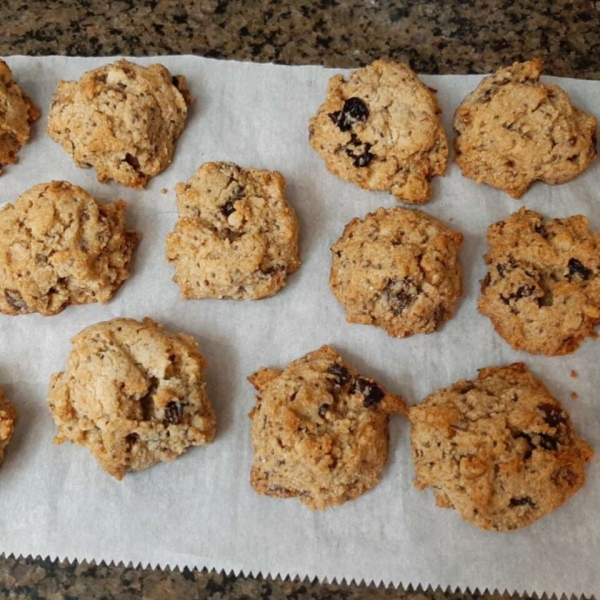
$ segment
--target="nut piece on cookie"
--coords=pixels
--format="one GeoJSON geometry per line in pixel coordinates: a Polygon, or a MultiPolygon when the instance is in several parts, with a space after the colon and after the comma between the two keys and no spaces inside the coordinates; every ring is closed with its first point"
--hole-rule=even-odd
{"type": "Polygon", "coordinates": [[[545,221],[540,214],[523,208],[505,220],[491,225],[487,233],[489,250],[485,256],[488,272],[481,285],[481,295],[479,299],[479,311],[490,318],[497,332],[517,350],[521,349],[534,354],[562,355],[574,352],[587,337],[594,337],[594,330],[600,322],[600,234],[590,231],[588,218],[580,215],[545,221]]]}
{"type": "Polygon", "coordinates": [[[545,84],[539,81],[543,65],[542,60],[538,58],[504,68],[484,79],[475,90],[465,99],[456,112],[454,121],[456,161],[465,176],[504,191],[517,199],[537,180],[553,185],[568,182],[588,168],[596,156],[596,118],[572,106],[568,94],[556,85],[545,84]]]}
{"type": "Polygon", "coordinates": [[[464,235],[451,229],[436,219],[420,211],[398,207],[390,209],[380,209],[361,220],[356,217],[347,225],[341,237],[332,248],[332,266],[330,276],[330,286],[334,294],[346,310],[348,322],[373,325],[383,328],[393,337],[406,337],[419,333],[430,333],[438,330],[443,323],[452,317],[456,303],[462,292],[461,273],[458,256],[464,235]]]}
{"type": "Polygon", "coordinates": [[[17,414],[15,409],[3,392],[0,387],[0,466],[4,458],[5,449],[10,440],[14,430],[15,423],[17,419],[17,414]]]}
{"type": "Polygon", "coordinates": [[[174,281],[179,284],[184,299],[218,298],[223,299],[255,300],[272,296],[285,286],[287,276],[297,270],[300,265],[298,242],[299,225],[295,214],[285,198],[285,180],[281,173],[255,169],[244,169],[232,163],[216,162],[203,164],[188,182],[176,185],[179,220],[167,240],[166,251],[168,261],[174,264],[176,271],[174,281]]]}
{"type": "Polygon", "coordinates": [[[62,145],[80,168],[94,168],[101,183],[113,180],[129,187],[142,189],[149,179],[161,173],[171,162],[176,143],[183,130],[191,99],[184,76],[172,76],[166,68],[158,64],[146,67],[124,60],[120,60],[85,73],[79,81],[60,81],[54,96],[49,116],[47,131],[51,138],[62,145]]]}
{"type": "Polygon", "coordinates": [[[125,219],[126,202],[122,201],[102,205],[83,189],[67,182],[55,181],[37,185],[22,194],[14,204],[7,204],[0,209],[0,313],[14,316],[37,312],[45,316],[55,315],[70,305],[108,302],[129,275],[131,258],[140,238],[136,231],[126,230],[125,219]]]}
{"type": "Polygon", "coordinates": [[[441,123],[441,112],[433,90],[424,85],[408,66],[387,60],[377,60],[370,65],[354,71],[347,81],[340,75],[334,76],[329,83],[326,101],[310,121],[309,130],[310,144],[325,162],[326,167],[331,173],[364,189],[373,190],[388,190],[400,201],[411,204],[420,204],[429,201],[432,192],[430,181],[435,175],[444,175],[448,156],[448,141],[441,123]]]}
{"type": "Polygon", "coordinates": [[[191,336],[170,333],[147,317],[142,323],[131,319],[118,318],[88,327],[72,339],[73,348],[68,360],[66,370],[51,376],[48,404],[57,427],[56,444],[68,441],[88,448],[107,472],[120,480],[128,472],[145,469],[160,461],[171,462],[191,446],[209,444],[215,436],[216,418],[205,390],[205,358],[200,354],[197,342],[191,336]]]}
{"type": "Polygon", "coordinates": [[[12,71],[4,61],[0,60],[0,174],[2,174],[2,168],[6,165],[18,162],[17,152],[29,139],[31,126],[40,116],[40,111],[12,78],[12,71]]]}
{"type": "Polygon", "coordinates": [[[521,362],[506,366],[481,369],[476,381],[462,380],[449,387],[436,391],[410,410],[411,443],[415,472],[415,485],[418,489],[433,488],[438,506],[456,509],[465,520],[483,529],[506,532],[529,525],[563,504],[585,484],[585,465],[594,454],[591,446],[577,436],[568,414],[543,384],[530,373],[521,362]]]}
{"type": "Polygon", "coordinates": [[[332,347],[325,346],[291,363],[282,371],[263,368],[248,378],[258,392],[256,407],[251,411],[254,460],[251,472],[251,484],[258,493],[281,498],[295,497],[312,510],[340,505],[365,493],[378,483],[388,455],[388,423],[390,414],[407,412],[403,398],[388,393],[371,378],[360,376],[332,347]]]}

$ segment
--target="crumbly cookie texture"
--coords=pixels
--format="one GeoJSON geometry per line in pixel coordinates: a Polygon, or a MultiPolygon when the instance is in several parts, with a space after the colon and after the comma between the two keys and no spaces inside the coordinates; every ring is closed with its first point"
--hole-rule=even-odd
{"type": "Polygon", "coordinates": [[[30,99],[13,79],[11,70],[5,62],[0,59],[0,175],[4,166],[18,162],[17,153],[30,137],[31,124],[40,117],[40,112],[30,99]]]}
{"type": "Polygon", "coordinates": [[[167,260],[175,265],[176,273],[174,280],[179,285],[184,298],[210,298],[254,300],[274,295],[285,285],[287,276],[299,269],[298,221],[285,196],[285,180],[281,173],[254,169],[243,169],[232,163],[215,162],[202,165],[188,182],[176,185],[179,220],[167,241],[167,260]]]}
{"type": "Polygon", "coordinates": [[[79,81],[60,81],[54,96],[49,116],[47,131],[54,141],[59,142],[81,168],[95,168],[100,183],[113,180],[129,187],[141,189],[153,177],[160,173],[171,163],[176,143],[183,130],[191,98],[184,77],[171,75],[166,68],[158,64],[146,67],[124,60],[120,60],[85,73],[79,81]]]}
{"type": "Polygon", "coordinates": [[[359,375],[332,347],[324,346],[291,363],[282,371],[264,368],[248,378],[258,392],[256,407],[251,411],[254,460],[251,472],[251,484],[258,493],[281,498],[295,497],[311,509],[322,509],[342,504],[365,493],[377,484],[388,455],[388,423],[390,414],[407,412],[403,399],[387,392],[372,379],[359,375]]]}
{"type": "Polygon", "coordinates": [[[487,236],[489,250],[485,256],[488,273],[482,282],[479,311],[489,317],[498,333],[517,350],[522,349],[534,354],[563,355],[575,351],[587,336],[595,337],[594,329],[600,322],[600,234],[590,231],[588,218],[580,215],[545,221],[540,214],[523,208],[505,220],[489,226],[487,236]]]}
{"type": "Polygon", "coordinates": [[[455,139],[456,161],[466,176],[506,192],[517,199],[537,180],[553,185],[568,182],[588,168],[596,156],[596,118],[572,106],[568,94],[556,85],[545,84],[539,81],[543,65],[539,58],[505,67],[484,80],[462,103],[455,114],[454,125],[457,135],[455,139]]]}
{"type": "Polygon", "coordinates": [[[181,455],[188,447],[206,444],[212,441],[215,435],[216,418],[205,390],[205,361],[195,340],[187,335],[170,333],[147,317],[142,323],[131,319],[118,318],[88,327],[72,339],[73,349],[68,359],[66,371],[52,375],[48,403],[57,427],[56,443],[67,441],[87,447],[106,471],[120,480],[127,472],[145,469],[160,461],[169,462],[181,455]]]}
{"type": "Polygon", "coordinates": [[[0,313],[18,315],[37,312],[45,316],[55,315],[69,306],[96,302],[105,303],[109,301],[123,282],[128,278],[131,258],[140,238],[136,231],[126,230],[125,219],[126,202],[120,201],[110,204],[101,204],[83,189],[66,182],[56,181],[37,185],[22,194],[14,204],[7,204],[0,211],[0,313]]]}
{"type": "Polygon", "coordinates": [[[393,337],[406,337],[419,333],[432,333],[453,315],[455,305],[462,292],[461,272],[457,257],[464,235],[451,229],[436,219],[420,211],[398,207],[390,209],[380,209],[361,220],[356,217],[347,225],[341,237],[332,248],[333,261],[330,276],[330,286],[334,294],[346,310],[348,322],[380,326],[393,337]]]}
{"type": "Polygon", "coordinates": [[[487,530],[508,531],[529,525],[560,506],[585,484],[585,465],[594,456],[591,446],[577,436],[567,413],[543,384],[530,373],[521,362],[506,366],[481,369],[476,381],[463,380],[429,395],[420,405],[410,408],[411,442],[415,471],[415,485],[418,489],[433,488],[439,507],[455,508],[465,520],[487,530]]]}
{"type": "Polygon", "coordinates": [[[0,387],[0,465],[2,464],[4,457],[5,449],[10,440],[14,430],[15,423],[17,419],[17,412],[0,387]]]}
{"type": "Polygon", "coordinates": [[[448,148],[447,138],[441,123],[441,112],[433,90],[424,85],[408,66],[387,60],[378,60],[352,73],[347,81],[340,75],[334,76],[329,83],[326,101],[310,121],[309,130],[310,144],[322,158],[331,173],[362,188],[372,190],[388,190],[401,202],[419,204],[429,201],[432,192],[430,181],[435,175],[443,175],[447,166],[448,148]]]}

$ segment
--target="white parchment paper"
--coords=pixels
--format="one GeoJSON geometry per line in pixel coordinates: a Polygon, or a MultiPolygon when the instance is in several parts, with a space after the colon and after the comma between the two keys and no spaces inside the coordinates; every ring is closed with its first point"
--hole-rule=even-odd
{"type": "MultiPolygon", "coordinates": [[[[193,57],[160,57],[161,64],[187,77],[195,102],[171,166],[141,191],[97,183],[94,171],[77,169],[68,155],[44,133],[50,101],[58,79],[73,79],[110,59],[8,57],[17,79],[43,112],[30,142],[20,153],[20,164],[7,167],[0,181],[0,205],[11,201],[36,183],[60,178],[82,186],[102,201],[128,200],[129,223],[144,235],[134,261],[133,274],[110,304],[72,307],[57,316],[0,316],[0,383],[19,409],[20,420],[0,475],[0,552],[223,569],[240,572],[400,583],[540,592],[600,593],[600,459],[589,464],[587,486],[561,509],[528,528],[509,534],[488,533],[463,522],[454,511],[434,507],[433,493],[414,490],[407,424],[400,416],[391,421],[391,454],[381,482],[372,492],[337,509],[315,514],[296,501],[257,496],[248,484],[252,456],[248,413],[255,400],[246,376],[262,366],[280,367],[327,342],[335,346],[358,368],[415,403],[434,390],[475,374],[479,367],[524,360],[566,406],[582,436],[600,450],[600,341],[588,341],[573,355],[550,359],[513,351],[476,310],[478,282],[484,275],[485,228],[523,205],[555,218],[583,212],[600,229],[600,161],[571,184],[554,187],[536,184],[520,202],[463,177],[452,163],[445,177],[436,179],[433,200],[422,208],[465,234],[462,256],[465,292],[455,317],[440,332],[401,340],[373,327],[346,324],[343,310],[328,289],[329,249],[350,219],[397,202],[385,193],[363,191],[328,174],[306,139],[308,119],[322,102],[332,70],[215,61],[193,57]],[[54,425],[45,403],[49,376],[64,367],[72,336],[90,324],[119,316],[139,318],[149,315],[171,329],[195,335],[208,361],[208,391],[218,414],[218,436],[211,446],[194,449],[171,464],[159,465],[118,482],[102,471],[87,450],[70,444],[53,446],[54,425]],[[201,163],[216,160],[281,171],[286,176],[288,197],[300,217],[303,265],[277,297],[256,302],[182,301],[164,257],[164,241],[177,218],[173,187],[189,178],[201,163]]],[[[448,133],[455,107],[481,78],[477,76],[424,76],[424,82],[438,90],[448,133]]],[[[579,107],[599,115],[600,82],[559,80],[579,107]]]]}

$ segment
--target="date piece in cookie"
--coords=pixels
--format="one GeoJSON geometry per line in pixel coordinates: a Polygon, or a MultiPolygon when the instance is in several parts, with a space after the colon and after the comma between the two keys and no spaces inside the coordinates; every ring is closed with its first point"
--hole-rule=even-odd
{"type": "Polygon", "coordinates": [[[5,62],[0,59],[0,175],[4,166],[18,162],[17,153],[30,137],[31,124],[39,118],[40,113],[38,109],[13,79],[11,70],[5,62]]]}
{"type": "Polygon", "coordinates": [[[448,149],[447,138],[441,123],[441,112],[433,90],[424,85],[408,66],[386,60],[378,60],[370,65],[354,71],[347,81],[340,75],[334,76],[329,83],[326,101],[310,121],[309,130],[310,144],[325,162],[327,169],[336,176],[369,190],[388,190],[400,201],[411,204],[420,204],[429,201],[432,192],[430,182],[434,176],[444,174],[447,165],[448,149]]]}
{"type": "Polygon", "coordinates": [[[342,236],[332,247],[333,260],[330,276],[330,286],[334,294],[346,310],[348,322],[374,325],[383,328],[393,337],[406,337],[419,333],[432,333],[453,315],[455,304],[461,294],[461,272],[457,257],[464,235],[454,231],[436,219],[420,211],[397,208],[380,209],[361,220],[356,217],[347,225],[342,236]]]}
{"type": "Polygon", "coordinates": [[[485,256],[488,272],[481,285],[479,311],[490,318],[497,332],[517,350],[522,349],[534,354],[563,355],[575,351],[587,336],[594,337],[594,329],[600,322],[600,234],[590,231],[588,218],[580,215],[545,221],[540,214],[523,208],[503,221],[490,225],[487,234],[489,250],[485,256]]]}
{"type": "Polygon", "coordinates": [[[183,130],[191,99],[184,76],[172,77],[166,68],[158,64],[146,67],[124,60],[120,60],[85,73],[79,81],[60,81],[54,96],[48,121],[47,132],[53,140],[60,143],[80,168],[95,168],[99,182],[113,180],[129,187],[141,189],[153,177],[160,173],[171,163],[176,143],[183,130]]]}
{"type": "Polygon", "coordinates": [[[543,384],[530,373],[521,362],[506,366],[481,369],[476,381],[462,380],[449,387],[436,391],[410,410],[411,442],[415,471],[415,485],[418,489],[433,488],[438,506],[456,509],[464,519],[483,529],[498,531],[509,531],[529,525],[560,506],[578,491],[585,483],[585,464],[594,456],[591,446],[577,436],[568,414],[543,384]]]}
{"type": "Polygon", "coordinates": [[[45,316],[55,315],[69,306],[96,302],[107,303],[129,275],[131,257],[140,237],[135,231],[127,230],[125,223],[126,202],[120,201],[110,204],[101,204],[83,189],[66,182],[54,182],[37,185],[22,194],[14,204],[7,204],[0,211],[0,313],[19,315],[37,312],[45,316]]]}
{"type": "Polygon", "coordinates": [[[517,199],[537,180],[553,185],[568,182],[588,168],[596,156],[596,118],[572,106],[568,94],[556,85],[545,84],[539,81],[543,63],[539,58],[504,68],[484,79],[475,90],[462,103],[455,114],[454,125],[457,135],[455,139],[456,161],[465,176],[506,192],[517,199]]]}
{"type": "Polygon", "coordinates": [[[69,441],[88,448],[107,472],[120,480],[127,472],[145,469],[160,461],[167,462],[174,460],[191,446],[203,445],[212,441],[215,435],[216,418],[205,390],[205,361],[195,340],[187,335],[170,333],[147,317],[143,322],[119,318],[88,327],[72,339],[73,348],[65,371],[52,376],[48,403],[57,428],[55,443],[69,441]]]}
{"type": "Polygon", "coordinates": [[[254,300],[273,296],[285,285],[287,276],[300,267],[298,244],[298,221],[285,196],[285,180],[281,173],[254,169],[243,169],[232,163],[215,162],[202,165],[188,182],[176,185],[179,220],[166,242],[167,260],[175,265],[176,273],[174,281],[179,284],[183,298],[208,298],[254,300]]]}
{"type": "Polygon", "coordinates": [[[283,371],[264,368],[248,378],[258,392],[257,403],[251,413],[254,460],[251,472],[251,484],[258,493],[281,498],[295,497],[311,509],[322,509],[342,504],[365,493],[378,483],[388,455],[388,423],[390,414],[407,412],[402,397],[391,395],[371,378],[360,376],[332,347],[324,346],[291,363],[283,371]]]}
{"type": "Polygon", "coordinates": [[[15,409],[3,392],[0,387],[0,466],[4,458],[5,449],[14,431],[15,423],[17,419],[17,414],[15,409]]]}

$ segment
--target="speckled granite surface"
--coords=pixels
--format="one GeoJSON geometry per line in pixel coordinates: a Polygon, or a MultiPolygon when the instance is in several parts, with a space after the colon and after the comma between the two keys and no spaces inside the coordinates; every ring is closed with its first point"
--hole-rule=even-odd
{"type": "MultiPolygon", "coordinates": [[[[233,59],[352,67],[383,56],[409,62],[416,71],[431,73],[485,73],[512,61],[540,54],[545,60],[547,74],[600,79],[600,1],[576,0],[490,0],[478,3],[471,0],[408,1],[378,0],[320,0],[315,2],[287,0],[203,0],[189,1],[159,0],[81,1],[71,3],[64,0],[5,0],[0,3],[0,54],[135,55],[186,53],[233,59]]],[[[164,599],[180,598],[223,599],[382,599],[439,600],[452,599],[516,600],[519,596],[483,593],[401,590],[249,578],[197,571],[164,571],[118,566],[61,563],[43,559],[0,557],[0,599],[164,599]]]]}

